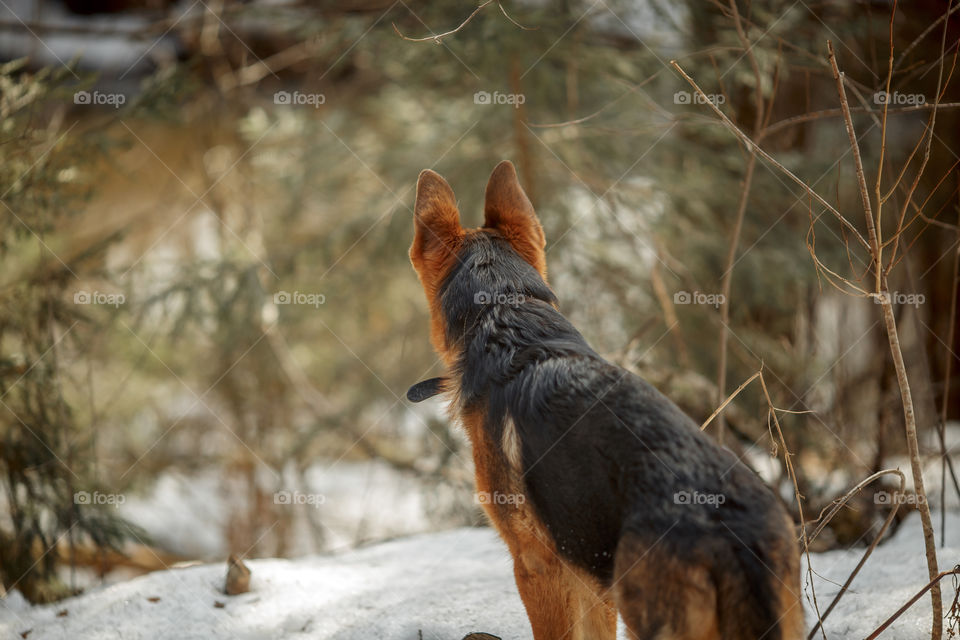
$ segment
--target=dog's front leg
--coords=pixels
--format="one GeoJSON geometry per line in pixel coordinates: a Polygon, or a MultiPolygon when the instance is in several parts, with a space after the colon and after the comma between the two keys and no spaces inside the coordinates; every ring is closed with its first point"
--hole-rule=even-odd
{"type": "Polygon", "coordinates": [[[562,562],[549,546],[538,540],[514,547],[514,572],[517,586],[531,623],[535,640],[616,640],[616,612],[611,601],[597,594],[588,582],[583,580],[576,572],[562,562]]]}
{"type": "Polygon", "coordinates": [[[518,589],[530,620],[535,640],[615,640],[617,616],[613,601],[600,595],[586,582],[542,545],[537,549],[527,549],[514,556],[514,571],[518,589]]]}

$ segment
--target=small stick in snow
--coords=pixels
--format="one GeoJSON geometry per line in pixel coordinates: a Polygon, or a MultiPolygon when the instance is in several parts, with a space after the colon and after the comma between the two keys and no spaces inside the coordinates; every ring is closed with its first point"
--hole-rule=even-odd
{"type": "Polygon", "coordinates": [[[227,595],[236,595],[248,592],[251,573],[250,569],[244,564],[239,556],[235,554],[231,554],[228,560],[228,569],[226,578],[225,591],[227,595]]]}
{"type": "Polygon", "coordinates": [[[929,590],[943,578],[949,575],[955,575],[960,574],[960,565],[957,565],[953,570],[940,572],[935,577],[896,612],[891,616],[879,627],[865,639],[867,640],[874,640],[925,594],[929,590]]]}

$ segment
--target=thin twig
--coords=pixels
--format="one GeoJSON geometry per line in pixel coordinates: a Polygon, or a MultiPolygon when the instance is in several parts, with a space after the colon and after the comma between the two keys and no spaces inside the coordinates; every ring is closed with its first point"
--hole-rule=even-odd
{"type": "MultiPolygon", "coordinates": [[[[875,259],[879,256],[879,240],[877,236],[870,198],[865,177],[859,145],[853,125],[846,96],[843,80],[843,73],[837,68],[832,42],[828,40],[827,44],[829,55],[842,105],[844,123],[850,142],[858,183],[859,191],[867,222],[868,236],[870,240],[869,248],[875,259]]],[[[881,292],[880,281],[881,269],[875,264],[875,287],[874,292],[878,294],[881,292]]]]}
{"type": "Polygon", "coordinates": [[[832,505],[826,515],[821,514],[816,529],[810,534],[809,538],[811,542],[816,539],[821,532],[837,513],[853,496],[875,480],[885,475],[897,475],[901,481],[895,501],[894,513],[897,509],[905,490],[905,476],[900,470],[891,468],[879,471],[866,478],[852,488],[843,496],[833,501],[832,505]]]}
{"type": "Polygon", "coordinates": [[[642,81],[634,85],[630,85],[621,95],[592,113],[582,117],[561,122],[553,123],[529,123],[530,128],[556,128],[580,124],[588,121],[596,117],[610,107],[618,103],[626,97],[635,93],[641,88],[654,80],[663,72],[663,67],[642,81]]]}
{"type": "MultiPolygon", "coordinates": [[[[825,265],[819,258],[816,253],[816,239],[815,226],[821,216],[812,216],[812,204],[809,210],[810,223],[806,239],[806,246],[812,258],[818,277],[823,276],[834,288],[843,293],[860,297],[869,297],[870,293],[866,290],[858,286],[852,281],[842,276],[825,265]],[[846,289],[838,283],[842,283],[850,289],[846,289]]],[[[853,268],[848,255],[848,262],[853,270],[853,268]]],[[[848,246],[846,240],[843,245],[848,246]]]]}
{"type": "Polygon", "coordinates": [[[456,33],[468,24],[480,11],[493,2],[493,0],[486,0],[476,8],[460,25],[453,29],[444,33],[420,38],[414,38],[408,37],[401,33],[395,23],[391,23],[395,32],[405,40],[413,42],[419,42],[432,41],[437,44],[441,44],[443,38],[456,33]]]}
{"type": "MultiPolygon", "coordinates": [[[[759,377],[763,393],[768,405],[768,430],[771,423],[776,427],[778,438],[783,447],[785,465],[789,477],[793,483],[800,523],[802,528],[805,521],[803,510],[803,498],[800,492],[795,470],[791,459],[792,455],[787,446],[777,415],[777,411],[772,401],[761,370],[759,377]]],[[[813,581],[813,574],[809,548],[809,541],[805,530],[801,530],[801,539],[807,562],[808,578],[814,610],[817,616],[818,621],[822,621],[813,581]]]]}
{"type": "Polygon", "coordinates": [[[705,430],[711,421],[747,386],[754,380],[762,374],[759,370],[744,382],[718,406],[715,410],[700,426],[701,431],[705,430]]]}
{"type": "Polygon", "coordinates": [[[516,26],[524,30],[529,31],[538,30],[540,27],[527,27],[521,24],[512,18],[506,11],[502,4],[498,2],[498,6],[505,17],[512,23],[516,26]]]}

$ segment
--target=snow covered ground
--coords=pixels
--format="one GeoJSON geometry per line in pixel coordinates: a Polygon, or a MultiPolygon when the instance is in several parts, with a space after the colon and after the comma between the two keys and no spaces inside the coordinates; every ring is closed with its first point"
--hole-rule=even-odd
{"type": "MultiPolygon", "coordinates": [[[[63,639],[245,639],[313,638],[337,640],[420,640],[458,640],[471,631],[484,631],[508,640],[531,639],[529,627],[513,582],[511,562],[503,544],[489,528],[464,528],[441,533],[423,534],[334,555],[308,557],[295,560],[249,560],[253,575],[250,593],[232,597],[222,594],[225,564],[205,565],[154,573],[126,582],[107,586],[51,606],[30,607],[16,591],[0,602],[0,638],[26,637],[32,640],[63,639]]],[[[828,639],[862,639],[927,582],[918,514],[912,514],[893,538],[877,549],[826,624],[828,639]]],[[[860,557],[862,550],[831,552],[813,555],[814,583],[820,608],[824,608],[860,557]]],[[[924,598],[881,637],[908,640],[928,637],[929,603],[924,598]]],[[[941,567],[948,568],[960,562],[960,514],[948,517],[947,546],[939,550],[941,567]]],[[[943,582],[948,604],[954,592],[949,578],[943,582]]],[[[806,605],[808,622],[816,618],[808,601],[806,605]]]]}

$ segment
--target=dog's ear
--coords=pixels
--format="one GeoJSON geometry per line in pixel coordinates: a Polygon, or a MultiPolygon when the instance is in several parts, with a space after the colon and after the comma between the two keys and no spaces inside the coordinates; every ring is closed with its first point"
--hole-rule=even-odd
{"type": "Polygon", "coordinates": [[[502,234],[519,254],[546,278],[546,265],[544,252],[545,238],[543,231],[532,205],[521,186],[514,166],[508,161],[503,161],[496,166],[490,177],[486,188],[485,201],[485,227],[495,229],[502,234]]]}
{"type": "Polygon", "coordinates": [[[442,249],[443,253],[455,247],[463,235],[454,193],[448,183],[438,174],[426,168],[419,175],[414,212],[415,222],[415,234],[410,253],[415,262],[442,249]]]}

